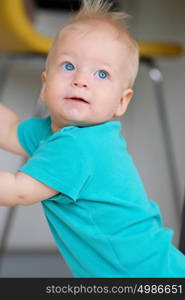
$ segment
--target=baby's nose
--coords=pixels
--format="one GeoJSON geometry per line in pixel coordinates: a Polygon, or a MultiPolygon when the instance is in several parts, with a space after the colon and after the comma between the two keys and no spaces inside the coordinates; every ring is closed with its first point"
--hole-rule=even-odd
{"type": "Polygon", "coordinates": [[[83,82],[78,81],[74,81],[73,84],[73,86],[79,87],[83,88],[81,87],[87,87],[87,84],[83,82]]]}
{"type": "Polygon", "coordinates": [[[72,85],[76,87],[82,88],[86,88],[88,87],[87,80],[85,76],[81,76],[80,74],[76,76],[75,77],[73,80],[72,85]]]}

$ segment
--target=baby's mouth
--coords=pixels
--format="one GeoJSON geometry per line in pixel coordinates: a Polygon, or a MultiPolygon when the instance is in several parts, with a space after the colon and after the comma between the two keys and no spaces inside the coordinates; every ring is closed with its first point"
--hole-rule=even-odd
{"type": "Polygon", "coordinates": [[[88,103],[88,101],[83,98],[79,97],[66,97],[65,99],[69,101],[79,102],[80,104],[80,102],[83,103],[88,103]]]}

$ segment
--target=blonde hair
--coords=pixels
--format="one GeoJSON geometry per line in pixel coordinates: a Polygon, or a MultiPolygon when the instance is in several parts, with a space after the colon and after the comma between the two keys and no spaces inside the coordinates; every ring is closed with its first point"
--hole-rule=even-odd
{"type": "Polygon", "coordinates": [[[136,41],[130,34],[128,28],[128,20],[130,16],[126,13],[121,11],[112,11],[113,4],[111,1],[101,0],[82,0],[82,4],[77,14],[73,16],[71,20],[62,28],[59,31],[55,38],[52,46],[49,52],[46,62],[46,68],[47,68],[50,57],[53,51],[55,45],[64,31],[71,25],[78,23],[86,23],[92,21],[99,21],[110,24],[116,29],[117,29],[118,33],[126,38],[127,42],[127,47],[129,51],[130,58],[132,59],[132,63],[130,66],[130,75],[129,86],[132,87],[135,81],[137,75],[139,63],[139,50],[138,45],[136,41]]]}
{"type": "Polygon", "coordinates": [[[76,15],[72,20],[71,23],[73,23],[89,19],[95,19],[106,20],[106,21],[111,23],[112,22],[118,25],[119,23],[123,23],[123,27],[127,27],[127,20],[130,16],[124,12],[118,11],[112,11],[113,3],[109,1],[101,0],[82,0],[82,4],[79,11],[76,15]]]}

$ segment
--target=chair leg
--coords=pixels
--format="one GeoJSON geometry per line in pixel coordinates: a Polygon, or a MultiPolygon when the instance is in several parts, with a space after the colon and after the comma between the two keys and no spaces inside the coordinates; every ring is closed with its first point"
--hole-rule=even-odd
{"type": "Polygon", "coordinates": [[[171,141],[171,136],[168,119],[166,109],[164,96],[163,91],[163,77],[161,72],[154,59],[152,58],[141,58],[141,63],[144,63],[149,69],[149,76],[153,83],[154,87],[155,96],[157,109],[161,127],[163,138],[167,162],[169,175],[171,183],[174,202],[174,209],[177,217],[179,229],[181,225],[181,201],[180,188],[179,184],[177,168],[175,162],[175,158],[172,140],[171,141]]]}
{"type": "Polygon", "coordinates": [[[1,272],[3,264],[5,253],[6,255],[7,248],[7,244],[9,235],[11,231],[12,226],[15,216],[17,208],[18,207],[9,207],[4,226],[4,231],[3,229],[2,235],[0,241],[0,272],[1,272]]]}
{"type": "MultiPolygon", "coordinates": [[[[1,234],[0,245],[0,270],[1,272],[4,256],[5,252],[6,254],[7,242],[11,229],[13,220],[16,211],[16,207],[7,207],[8,210],[4,226],[3,230],[1,234]]],[[[1,57],[2,61],[1,61],[0,80],[0,103],[3,93],[3,89],[5,85],[6,80],[8,76],[10,67],[11,65],[13,56],[6,55],[3,57],[4,56],[1,57]]]]}
{"type": "Polygon", "coordinates": [[[182,212],[182,219],[181,228],[179,242],[179,250],[183,253],[185,254],[185,198],[184,201],[182,212]]]}
{"type": "MultiPolygon", "coordinates": [[[[6,254],[7,250],[7,246],[8,240],[16,213],[17,209],[17,207],[8,207],[7,210],[8,210],[0,240],[0,272],[1,272],[5,254],[6,254]]],[[[7,78],[12,61],[18,57],[24,57],[27,59],[28,56],[31,57],[33,56],[27,55],[28,54],[22,55],[24,54],[18,55],[16,53],[15,57],[14,55],[8,55],[4,57],[4,60],[1,67],[0,74],[0,103],[3,92],[3,90],[7,78]]],[[[39,102],[37,102],[34,113],[35,118],[36,117],[41,117],[46,113],[46,109],[45,105],[39,102]]],[[[39,57],[43,59],[46,56],[42,55],[37,55],[39,57]]],[[[32,55],[35,56],[37,56],[36,55],[32,55]]]]}

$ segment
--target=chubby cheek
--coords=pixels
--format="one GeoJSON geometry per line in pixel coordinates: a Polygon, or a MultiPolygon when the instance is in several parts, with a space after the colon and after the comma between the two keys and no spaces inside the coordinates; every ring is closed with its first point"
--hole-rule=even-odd
{"type": "Polygon", "coordinates": [[[107,102],[109,101],[103,101],[101,102],[96,104],[96,108],[95,105],[92,109],[92,116],[97,120],[101,121],[105,121],[111,118],[112,118],[112,117],[114,113],[114,107],[116,107],[111,104],[107,102]]]}
{"type": "Polygon", "coordinates": [[[115,109],[121,97],[121,93],[115,88],[116,89],[110,89],[104,90],[102,94],[100,96],[100,104],[103,109],[104,107],[104,110],[110,110],[110,111],[115,109]]]}
{"type": "Polygon", "coordinates": [[[59,82],[53,81],[46,85],[45,93],[48,101],[50,102],[51,101],[55,101],[59,98],[61,98],[62,94],[65,89],[65,87],[61,84],[63,83],[59,82]]]}

